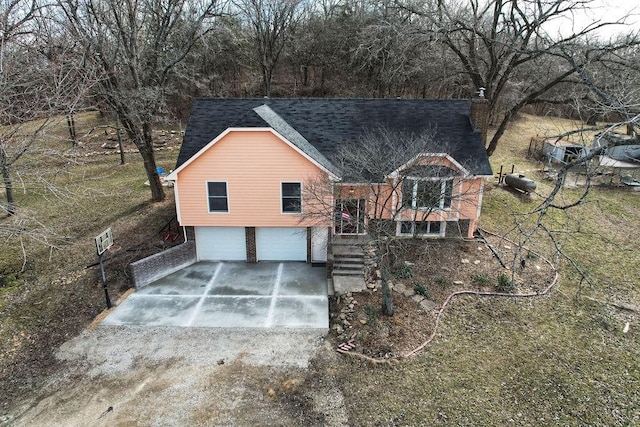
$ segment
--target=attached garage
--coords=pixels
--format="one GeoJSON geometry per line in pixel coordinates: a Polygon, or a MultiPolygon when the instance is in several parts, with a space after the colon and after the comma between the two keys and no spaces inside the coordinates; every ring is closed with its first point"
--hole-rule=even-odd
{"type": "Polygon", "coordinates": [[[246,261],[247,257],[246,252],[246,248],[245,227],[195,227],[195,235],[198,261],[211,260],[246,261]]]}
{"type": "Polygon", "coordinates": [[[256,228],[256,253],[258,261],[307,261],[307,228],[273,228],[263,227],[261,228],[256,228]]]}

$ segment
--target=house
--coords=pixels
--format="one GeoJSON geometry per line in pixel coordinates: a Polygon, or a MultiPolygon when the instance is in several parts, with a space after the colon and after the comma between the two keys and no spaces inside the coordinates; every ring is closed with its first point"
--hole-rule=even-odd
{"type": "Polygon", "coordinates": [[[381,216],[399,236],[450,236],[472,237],[477,227],[482,201],[483,181],[493,174],[484,148],[485,126],[477,127],[471,122],[486,123],[487,100],[325,99],[195,99],[175,170],[165,179],[174,181],[178,221],[182,226],[193,228],[198,260],[233,260],[251,262],[281,260],[326,263],[329,243],[340,236],[365,236],[373,208],[372,191],[376,189],[386,196],[381,216]],[[436,133],[435,137],[447,142],[445,151],[420,152],[390,170],[387,176],[375,184],[351,181],[333,160],[340,144],[359,140],[373,127],[382,127],[388,131],[414,135],[429,130],[436,133]],[[311,182],[323,182],[327,185],[325,196],[312,202],[306,195],[311,182]]]}

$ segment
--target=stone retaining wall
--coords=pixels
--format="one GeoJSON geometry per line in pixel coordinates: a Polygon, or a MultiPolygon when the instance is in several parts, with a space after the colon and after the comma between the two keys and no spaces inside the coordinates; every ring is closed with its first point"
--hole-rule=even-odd
{"type": "Polygon", "coordinates": [[[141,288],[159,279],[172,273],[196,262],[196,249],[194,241],[189,241],[184,243],[130,264],[130,269],[133,279],[133,283],[136,288],[141,288]]]}

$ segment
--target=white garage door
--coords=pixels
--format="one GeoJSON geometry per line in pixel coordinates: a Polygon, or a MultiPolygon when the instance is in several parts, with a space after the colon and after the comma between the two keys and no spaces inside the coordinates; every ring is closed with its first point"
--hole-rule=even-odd
{"type": "Polygon", "coordinates": [[[246,261],[246,252],[245,227],[195,227],[195,235],[198,260],[217,260],[246,261]]]}
{"type": "Polygon", "coordinates": [[[307,233],[306,228],[256,228],[256,242],[257,256],[258,260],[269,261],[307,261],[307,233]]]}

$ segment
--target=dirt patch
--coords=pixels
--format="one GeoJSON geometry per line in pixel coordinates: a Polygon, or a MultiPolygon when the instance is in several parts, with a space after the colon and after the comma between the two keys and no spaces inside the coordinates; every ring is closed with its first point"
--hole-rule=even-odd
{"type": "Polygon", "coordinates": [[[383,314],[381,307],[381,293],[379,286],[364,292],[345,295],[334,299],[331,318],[333,343],[337,346],[346,342],[352,351],[376,358],[389,359],[401,357],[425,342],[433,332],[437,312],[452,293],[462,290],[519,294],[542,292],[553,280],[555,270],[542,259],[529,251],[518,252],[516,245],[497,237],[487,236],[487,243],[480,241],[443,240],[437,241],[416,241],[403,251],[394,264],[390,285],[393,297],[394,315],[390,317],[383,314]]]}
{"type": "Polygon", "coordinates": [[[50,376],[36,396],[23,402],[5,422],[15,425],[58,425],[62,426],[103,425],[262,425],[268,419],[270,425],[326,425],[328,402],[315,399],[315,392],[330,396],[330,390],[325,386],[319,389],[306,390],[303,386],[309,361],[323,345],[324,330],[268,330],[262,329],[103,327],[86,330],[79,336],[65,343],[56,354],[61,367],[55,375],[50,376]]]}

